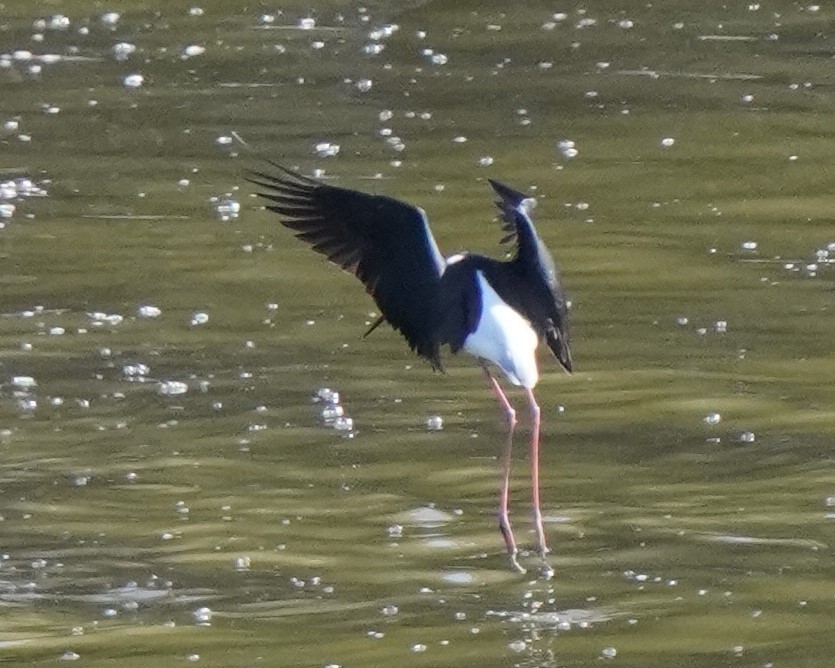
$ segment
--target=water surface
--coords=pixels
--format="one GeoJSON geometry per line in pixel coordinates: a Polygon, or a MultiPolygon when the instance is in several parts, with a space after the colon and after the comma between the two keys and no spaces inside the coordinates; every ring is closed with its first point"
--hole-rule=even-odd
{"type": "MultiPolygon", "coordinates": [[[[21,664],[79,660],[86,665],[465,666],[830,666],[835,589],[831,543],[835,518],[832,289],[835,231],[831,190],[833,9],[798,3],[570,5],[469,2],[285,4],[250,6],[219,0],[199,4],[54,2],[40,16],[30,2],[7,2],[0,34],[0,223],[0,347],[0,514],[2,518],[0,660],[21,664]],[[509,570],[494,518],[504,426],[478,369],[466,359],[449,359],[446,375],[434,374],[384,327],[362,341],[374,307],[355,280],[321,261],[260,208],[243,176],[265,156],[351,187],[403,197],[427,209],[442,249],[501,253],[487,176],[536,193],[538,228],[560,264],[570,297],[576,373],[568,377],[542,354],[543,498],[554,578],[539,577],[537,557],[525,554],[526,577],[509,570]],[[314,398],[323,387],[340,392],[340,416],[314,398]]],[[[531,547],[524,419],[514,461],[512,510],[521,543],[531,547]]]]}

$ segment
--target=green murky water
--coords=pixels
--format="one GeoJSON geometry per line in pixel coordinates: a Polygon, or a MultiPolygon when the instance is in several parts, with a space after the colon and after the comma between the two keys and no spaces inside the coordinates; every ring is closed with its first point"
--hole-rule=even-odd
{"type": "MultiPolygon", "coordinates": [[[[599,666],[832,666],[835,608],[833,439],[835,435],[833,117],[833,9],[800,3],[539,4],[473,2],[282,4],[199,3],[53,2],[41,8],[11,0],[0,18],[0,284],[0,555],[0,662],[136,666],[599,666]],[[487,175],[537,191],[539,230],[561,264],[572,308],[576,373],[566,377],[543,355],[543,501],[556,576],[550,580],[510,572],[494,520],[503,425],[478,370],[464,358],[449,360],[447,375],[433,375],[390,330],[360,340],[373,306],[355,281],[322,262],[261,211],[242,175],[262,155],[337,179],[341,184],[404,197],[427,209],[442,249],[499,252],[487,175]],[[332,429],[310,397],[323,386],[337,390],[354,431],[332,429]],[[337,156],[319,157],[316,144],[339,145],[337,156]],[[443,419],[443,431],[426,429],[435,414],[443,419]]],[[[521,543],[531,543],[524,429],[516,451],[513,510],[521,543]]]]}

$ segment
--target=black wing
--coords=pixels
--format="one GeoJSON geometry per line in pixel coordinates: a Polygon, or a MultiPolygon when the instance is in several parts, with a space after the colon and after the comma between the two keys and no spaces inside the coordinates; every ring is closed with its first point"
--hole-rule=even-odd
{"type": "Polygon", "coordinates": [[[312,245],[313,249],[361,280],[381,311],[382,317],[403,334],[412,349],[440,369],[439,344],[435,330],[440,292],[440,279],[446,264],[431,233],[425,213],[419,208],[392,198],[331,186],[270,163],[280,171],[279,175],[255,172],[250,181],[267,190],[257,193],[271,202],[266,208],[281,215],[281,223],[296,232],[297,237],[312,245]]]}
{"type": "Polygon", "coordinates": [[[567,307],[558,272],[554,260],[537,233],[530,215],[536,200],[493,179],[487,179],[499,198],[496,203],[506,236],[502,239],[503,243],[516,241],[516,254],[512,262],[517,266],[522,274],[535,277],[535,282],[541,286],[545,294],[537,295],[535,290],[523,300],[523,307],[532,323],[544,336],[547,344],[562,366],[568,371],[572,371],[572,364],[567,327],[567,307]]]}

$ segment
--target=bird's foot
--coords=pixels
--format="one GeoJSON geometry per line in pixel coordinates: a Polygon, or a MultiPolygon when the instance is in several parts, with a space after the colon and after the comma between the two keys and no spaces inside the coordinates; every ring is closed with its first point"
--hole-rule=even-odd
{"type": "Polygon", "coordinates": [[[537,551],[544,560],[546,556],[550,551],[547,546],[542,517],[538,509],[535,509],[533,516],[534,527],[536,538],[536,545],[537,551]]]}
{"type": "Polygon", "coordinates": [[[525,569],[518,563],[518,549],[516,543],[506,510],[500,510],[499,515],[499,526],[504,540],[511,565],[514,570],[521,574],[527,573],[525,569]]]}
{"type": "Polygon", "coordinates": [[[555,571],[553,567],[545,561],[543,560],[540,565],[539,570],[539,574],[541,579],[547,580],[551,580],[555,575],[555,571]]]}
{"type": "Polygon", "coordinates": [[[544,536],[542,536],[538,542],[537,549],[541,561],[539,570],[540,576],[544,579],[549,580],[553,577],[555,572],[552,566],[547,562],[547,556],[551,551],[547,546],[544,540],[544,536]]]}
{"type": "Polygon", "coordinates": [[[520,574],[524,574],[528,571],[518,562],[518,552],[514,551],[509,553],[509,558],[511,566],[514,570],[520,574]]]}

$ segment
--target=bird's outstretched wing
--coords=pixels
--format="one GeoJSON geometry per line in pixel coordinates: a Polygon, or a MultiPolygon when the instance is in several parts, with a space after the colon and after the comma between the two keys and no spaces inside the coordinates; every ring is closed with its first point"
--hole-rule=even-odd
{"type": "Polygon", "coordinates": [[[382,317],[403,335],[413,350],[440,369],[439,346],[435,330],[440,292],[440,279],[446,265],[430,230],[425,213],[419,208],[393,198],[332,186],[301,175],[271,162],[277,173],[254,172],[249,180],[264,189],[257,194],[270,201],[266,208],[279,214],[283,225],[295,231],[297,237],[310,244],[312,248],[361,280],[381,311],[382,317]]]}
{"type": "Polygon", "coordinates": [[[567,307],[558,272],[553,258],[537,233],[530,214],[536,203],[535,199],[495,180],[487,179],[499,198],[495,203],[500,211],[500,219],[506,235],[501,242],[516,244],[516,255],[513,261],[524,273],[537,276],[543,283],[543,287],[548,290],[550,300],[535,300],[530,305],[522,304],[533,324],[544,335],[546,343],[564,368],[570,373],[572,366],[567,327],[567,307]]]}
{"type": "Polygon", "coordinates": [[[500,211],[500,219],[506,236],[502,239],[502,243],[515,243],[517,256],[525,256],[538,261],[544,272],[544,277],[550,285],[558,281],[555,264],[549,252],[540,239],[533,224],[530,214],[536,204],[536,200],[502,183],[491,179],[487,179],[499,198],[495,203],[500,211]]]}

